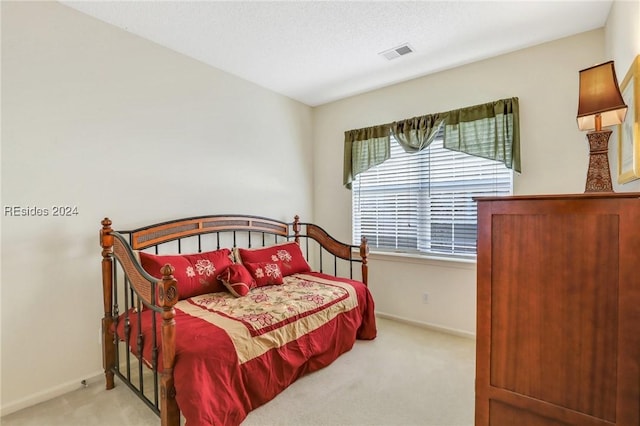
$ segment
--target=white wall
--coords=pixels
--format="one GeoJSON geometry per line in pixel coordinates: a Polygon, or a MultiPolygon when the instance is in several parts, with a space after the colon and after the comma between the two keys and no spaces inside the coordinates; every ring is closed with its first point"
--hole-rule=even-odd
{"type": "Polygon", "coordinates": [[[111,217],[117,230],[179,217],[221,213],[250,213],[290,221],[297,212],[305,220],[312,220],[311,108],[156,45],[54,2],[2,2],[2,206],[33,206],[50,209],[54,204],[78,206],[77,217],[2,217],[2,281],[1,290],[2,414],[79,386],[82,379],[101,371],[101,356],[98,334],[102,312],[98,231],[102,217],[111,217]]]}
{"type": "MultiPolygon", "coordinates": [[[[613,3],[605,29],[605,43],[608,60],[614,60],[618,80],[621,84],[633,60],[640,52],[640,2],[636,0],[630,0],[622,1],[618,0],[613,3]]],[[[640,180],[636,180],[623,185],[617,184],[617,163],[618,141],[617,129],[613,128],[614,133],[610,137],[609,156],[612,169],[614,189],[617,192],[640,191],[640,180]]]]}
{"type": "MultiPolygon", "coordinates": [[[[588,163],[588,146],[585,134],[577,129],[576,120],[579,70],[610,59],[614,59],[620,82],[634,57],[640,52],[640,2],[615,0],[605,29],[596,30],[439,73],[321,106],[314,110],[314,161],[315,219],[342,240],[350,238],[351,215],[350,192],[342,187],[343,131],[468,106],[515,95],[520,98],[521,126],[522,174],[515,176],[514,189],[515,194],[583,193],[588,163]]],[[[475,334],[475,265],[420,259],[405,259],[395,256],[372,255],[370,280],[378,312],[468,335],[475,334]],[[429,293],[429,304],[422,303],[422,294],[429,293]]],[[[614,127],[610,145],[610,160],[615,191],[640,191],[640,179],[624,185],[617,185],[617,135],[614,127]]]]}
{"type": "MultiPolygon", "coordinates": [[[[342,186],[343,149],[344,131],[430,113],[440,112],[514,96],[519,97],[521,133],[522,174],[515,176],[514,187],[515,194],[566,193],[583,192],[588,160],[588,148],[585,136],[576,126],[578,71],[604,59],[604,35],[601,29],[522,50],[328,104],[314,109],[314,139],[315,219],[340,238],[347,239],[351,236],[351,193],[342,186]]],[[[375,256],[371,262],[370,283],[379,312],[471,335],[475,334],[475,265],[413,259],[408,261],[388,256],[375,256]],[[422,303],[422,294],[429,293],[429,304],[422,303]]]]}
{"type": "Polygon", "coordinates": [[[640,54],[640,2],[633,0],[614,0],[605,29],[605,43],[608,59],[614,60],[618,79],[621,82],[636,55],[640,54]]]}

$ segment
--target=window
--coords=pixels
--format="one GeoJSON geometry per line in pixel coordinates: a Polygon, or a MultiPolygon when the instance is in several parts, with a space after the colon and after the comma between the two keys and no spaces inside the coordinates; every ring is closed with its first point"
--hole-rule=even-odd
{"type": "Polygon", "coordinates": [[[395,139],[391,138],[391,157],[383,163],[360,174],[353,183],[352,199],[353,221],[353,238],[358,244],[362,236],[367,237],[370,247],[375,250],[414,253],[461,258],[475,258],[477,229],[476,206],[473,197],[490,195],[495,196],[510,195],[512,191],[512,172],[502,163],[443,148],[442,134],[439,134],[427,149],[415,154],[408,154],[402,149],[395,139]]]}

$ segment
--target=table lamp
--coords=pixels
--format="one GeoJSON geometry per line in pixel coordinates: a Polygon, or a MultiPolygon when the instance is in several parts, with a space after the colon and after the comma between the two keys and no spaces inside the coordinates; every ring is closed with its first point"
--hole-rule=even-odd
{"type": "Polygon", "coordinates": [[[589,165],[585,188],[585,192],[613,192],[608,156],[608,143],[612,130],[603,130],[602,128],[619,124],[623,122],[627,111],[627,107],[624,102],[617,81],[613,60],[580,71],[579,94],[579,101],[577,119],[579,130],[588,130],[587,136],[590,149],[589,165]]]}

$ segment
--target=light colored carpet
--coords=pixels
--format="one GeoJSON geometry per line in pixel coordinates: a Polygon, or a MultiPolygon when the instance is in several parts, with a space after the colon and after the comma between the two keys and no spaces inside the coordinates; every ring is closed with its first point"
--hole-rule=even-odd
{"type": "MultiPolygon", "coordinates": [[[[378,317],[378,337],[373,341],[357,341],[353,349],[326,368],[300,379],[270,402],[250,413],[242,426],[332,425],[429,426],[473,426],[474,404],[475,344],[473,340],[428,330],[378,317]]],[[[85,388],[3,417],[0,423],[4,426],[33,426],[52,425],[90,426],[130,425],[134,426],[159,425],[159,418],[117,379],[115,389],[105,392],[103,380],[94,380],[85,388]]]]}

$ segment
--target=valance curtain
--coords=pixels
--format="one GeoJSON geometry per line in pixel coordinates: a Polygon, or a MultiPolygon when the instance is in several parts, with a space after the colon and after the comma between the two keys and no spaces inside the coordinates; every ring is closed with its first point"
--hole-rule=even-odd
{"type": "Polygon", "coordinates": [[[435,138],[441,126],[444,126],[444,148],[502,162],[507,167],[520,173],[519,103],[516,97],[441,113],[432,114],[368,128],[345,131],[344,185],[351,190],[351,183],[357,175],[381,163],[389,158],[391,133],[406,152],[415,153],[427,148],[435,138]]]}
{"type": "Polygon", "coordinates": [[[382,125],[367,128],[352,130],[345,132],[344,169],[343,183],[349,189],[351,189],[351,183],[357,175],[381,163],[390,158],[390,129],[388,125],[382,125]]]}
{"type": "Polygon", "coordinates": [[[518,98],[511,98],[452,111],[446,113],[444,133],[444,147],[453,150],[484,158],[498,161],[504,163],[506,167],[521,172],[520,156],[519,115],[518,98]]]}
{"type": "Polygon", "coordinates": [[[390,126],[392,134],[399,144],[406,152],[411,153],[419,152],[429,146],[434,139],[444,118],[438,114],[432,114],[392,123],[390,126]]]}

